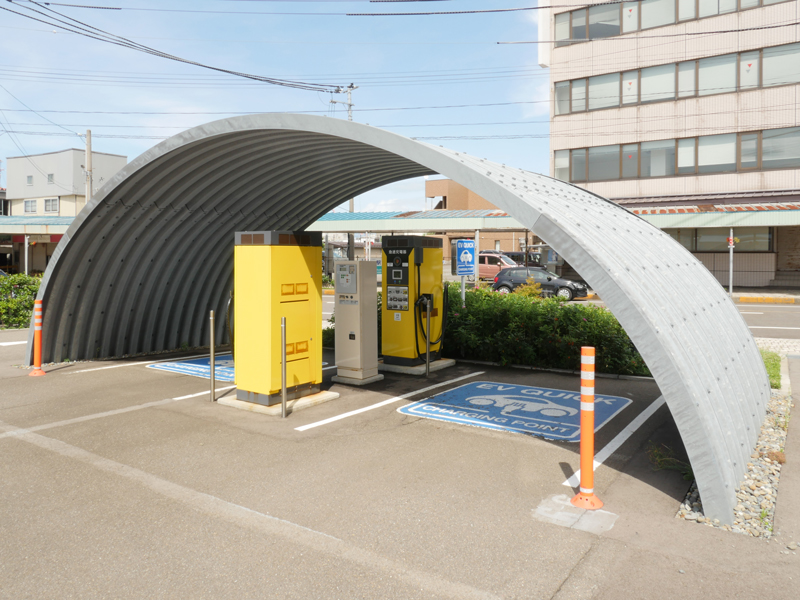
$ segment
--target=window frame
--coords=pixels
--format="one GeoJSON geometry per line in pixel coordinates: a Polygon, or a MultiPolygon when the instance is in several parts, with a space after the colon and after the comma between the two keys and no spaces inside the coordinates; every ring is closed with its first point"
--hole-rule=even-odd
{"type": "Polygon", "coordinates": [[[44,198],[44,211],[47,215],[47,213],[58,213],[60,209],[60,199],[57,197],[53,198],[44,198]],[[55,202],[55,210],[52,209],[48,209],[48,202],[52,203],[55,202]]]}
{"type": "Polygon", "coordinates": [[[777,85],[764,86],[764,52],[769,49],[800,44],[800,42],[793,42],[789,44],[783,44],[745,51],[706,56],[692,60],[687,60],[650,66],[645,68],[663,67],[672,66],[675,72],[674,92],[671,98],[643,101],[642,96],[642,68],[600,74],[568,80],[554,82],[554,89],[557,84],[569,83],[569,112],[553,115],[558,117],[576,113],[598,111],[666,102],[672,102],[696,98],[712,97],[718,95],[753,91],[798,85],[798,82],[781,83],[777,85]],[[713,93],[705,94],[700,94],[700,60],[719,58],[728,56],[735,56],[735,70],[733,90],[729,91],[717,91],[713,93]],[[615,105],[593,108],[589,108],[589,80],[595,77],[607,76],[615,74],[619,76],[619,102],[615,105]],[[758,86],[741,89],[741,59],[743,54],[747,54],[753,52],[758,52],[758,86]],[[680,95],[680,65],[694,63],[694,88],[691,95],[680,95]],[[624,74],[637,72],[637,99],[635,103],[623,103],[623,90],[624,74]],[[574,94],[573,90],[575,82],[585,81],[585,102],[583,110],[573,110],[574,94]]]}
{"type": "MultiPolygon", "coordinates": [[[[723,15],[728,15],[789,2],[794,0],[781,0],[765,5],[763,0],[758,0],[756,6],[742,7],[742,0],[736,0],[736,6],[735,10],[723,13],[718,13],[701,17],[700,12],[699,0],[695,0],[695,17],[680,20],[679,0],[675,0],[674,15],[674,22],[642,29],[642,13],[640,0],[638,4],[636,29],[628,32],[623,32],[624,6],[625,2],[620,2],[620,35],[627,35],[644,31],[702,20],[723,15]]],[[[588,38],[588,11],[591,5],[581,8],[570,11],[563,11],[569,14],[568,24],[569,40],[573,40],[572,14],[580,10],[586,10],[586,41],[569,41],[559,44],[555,42],[555,22],[553,33],[555,47],[563,47],[573,44],[586,43],[598,39],[608,39],[606,38],[588,38]]],[[[557,13],[556,16],[565,13],[557,13]]]]}
{"type": "MultiPolygon", "coordinates": [[[[795,129],[800,127],[776,128],[761,130],[752,130],[722,134],[711,134],[700,136],[689,136],[673,139],[674,145],[674,174],[670,175],[642,177],[642,157],[641,142],[634,142],[568,149],[564,149],[568,154],[568,167],[569,179],[560,181],[577,184],[587,184],[610,182],[703,176],[710,175],[727,175],[732,174],[800,169],[800,164],[796,166],[763,168],[763,132],[778,129],[795,129]],[[699,173],[699,139],[716,135],[731,135],[735,135],[735,169],[731,171],[722,171],[706,173],[699,173]],[[589,149],[593,148],[619,145],[619,168],[618,177],[611,179],[589,180],[589,149]],[[679,147],[679,140],[694,139],[694,172],[679,173],[678,157],[679,147]],[[742,150],[741,141],[743,135],[753,135],[757,135],[757,167],[741,167],[742,150]],[[637,154],[637,175],[633,177],[624,177],[623,172],[623,156],[624,146],[635,146],[637,154]],[[573,155],[575,151],[584,153],[584,178],[580,180],[573,179],[573,155]]],[[[660,141],[665,142],[670,140],[651,140],[655,142],[660,141]]]]}
{"type": "Polygon", "coordinates": [[[24,200],[23,210],[24,214],[38,214],[38,200],[33,199],[31,200],[24,200]],[[29,204],[33,206],[33,210],[29,210],[28,208],[29,204]]]}

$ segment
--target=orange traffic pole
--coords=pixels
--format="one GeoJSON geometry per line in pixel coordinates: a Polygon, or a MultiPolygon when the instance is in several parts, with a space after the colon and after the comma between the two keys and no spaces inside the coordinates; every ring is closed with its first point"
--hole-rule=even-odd
{"type": "Polygon", "coordinates": [[[41,300],[35,300],[34,309],[34,339],[33,360],[35,369],[29,373],[29,376],[42,376],[46,374],[41,368],[42,356],[42,319],[43,315],[42,302],[41,300]]]}
{"type": "Polygon", "coordinates": [[[595,367],[595,347],[581,347],[581,398],[580,439],[580,491],[570,502],[577,507],[592,510],[601,508],[604,504],[594,493],[594,407],[595,367]]]}

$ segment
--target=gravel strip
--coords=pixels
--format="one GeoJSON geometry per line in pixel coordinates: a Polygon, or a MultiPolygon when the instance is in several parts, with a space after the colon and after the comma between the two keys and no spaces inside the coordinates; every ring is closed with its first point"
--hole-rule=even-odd
{"type": "Polygon", "coordinates": [[[792,400],[790,395],[774,389],[767,407],[767,412],[756,447],[747,466],[747,473],[736,494],[738,502],[734,512],[734,525],[730,526],[705,517],[696,483],[692,484],[676,516],[678,518],[720,528],[737,533],[768,539],[773,535],[774,512],[782,463],[785,462],[784,449],[792,400]]]}

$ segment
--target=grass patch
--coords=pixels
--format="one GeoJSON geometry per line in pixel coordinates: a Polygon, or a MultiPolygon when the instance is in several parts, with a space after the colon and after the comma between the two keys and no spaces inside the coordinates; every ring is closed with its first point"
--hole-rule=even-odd
{"type": "Polygon", "coordinates": [[[689,481],[693,481],[694,477],[691,465],[687,462],[677,458],[673,449],[663,444],[658,445],[650,441],[646,449],[647,455],[652,465],[654,471],[665,470],[672,470],[680,472],[684,480],[689,481]]]}
{"type": "Polygon", "coordinates": [[[779,354],[766,350],[760,350],[763,361],[764,362],[769,379],[770,387],[774,389],[781,389],[781,358],[779,354]]]}

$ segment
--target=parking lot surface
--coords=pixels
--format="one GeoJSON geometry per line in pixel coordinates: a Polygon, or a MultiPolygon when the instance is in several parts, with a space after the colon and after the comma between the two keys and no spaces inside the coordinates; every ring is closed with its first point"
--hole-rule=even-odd
{"type": "MultiPolygon", "coordinates": [[[[25,345],[0,346],[0,507],[0,598],[623,598],[728,598],[734,588],[742,598],[769,586],[773,597],[788,598],[792,576],[800,572],[796,556],[779,555],[777,545],[673,519],[688,485],[675,471],[654,471],[643,450],[650,441],[667,444],[680,454],[683,449],[666,405],[656,409],[596,471],[595,489],[616,520],[612,529],[599,535],[536,520],[536,508],[549,497],[575,493],[563,483],[579,467],[578,444],[449,423],[399,413],[397,408],[472,381],[577,391],[581,385],[577,376],[460,363],[426,378],[387,373],[384,381],[356,389],[326,382],[341,398],[279,418],[238,410],[209,402],[208,380],[146,368],[147,359],[52,365],[46,377],[32,378],[21,367],[25,345]]],[[[661,396],[653,380],[596,379],[597,392],[632,400],[596,434],[598,451],[611,442],[661,396]]],[[[27,332],[0,332],[0,342],[26,338],[27,332]]]]}

